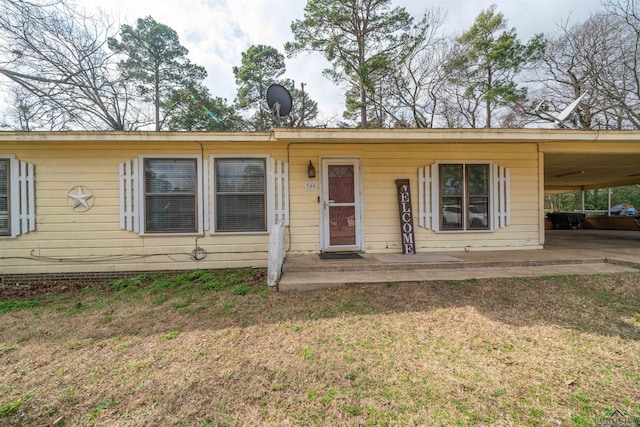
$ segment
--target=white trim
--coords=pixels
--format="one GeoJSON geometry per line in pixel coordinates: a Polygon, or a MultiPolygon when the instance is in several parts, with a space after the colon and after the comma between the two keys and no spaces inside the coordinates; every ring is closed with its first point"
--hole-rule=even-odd
{"type": "Polygon", "coordinates": [[[275,169],[272,169],[271,173],[273,173],[274,177],[274,182],[272,187],[269,188],[273,189],[276,197],[275,212],[275,220],[272,224],[276,221],[279,222],[283,221],[284,213],[283,204],[284,198],[282,193],[283,171],[283,162],[280,160],[276,160],[272,158],[271,161],[275,163],[275,169]]]}
{"type": "Polygon", "coordinates": [[[126,162],[121,162],[118,167],[119,179],[119,210],[120,222],[119,220],[120,229],[126,229],[125,225],[126,221],[125,196],[126,193],[125,188],[125,166],[126,162]]]}
{"type": "Polygon", "coordinates": [[[209,162],[203,161],[202,164],[202,177],[201,181],[202,187],[202,197],[203,203],[200,207],[202,213],[203,225],[203,233],[210,230],[210,187],[209,162]]]}
{"type": "Polygon", "coordinates": [[[276,164],[276,160],[273,158],[265,159],[265,174],[266,184],[265,192],[269,192],[266,195],[266,208],[267,210],[266,215],[267,219],[266,230],[268,233],[275,222],[276,214],[276,196],[275,192],[276,178],[274,175],[276,164]]]}
{"type": "Polygon", "coordinates": [[[145,175],[139,175],[139,158],[134,158],[132,166],[132,177],[131,177],[133,185],[131,190],[132,200],[132,213],[133,231],[140,234],[142,218],[140,215],[140,206],[143,204],[141,196],[142,188],[142,182],[139,178],[145,175]]]}
{"type": "Polygon", "coordinates": [[[506,212],[505,223],[505,227],[511,225],[511,199],[510,194],[511,196],[510,177],[510,168],[505,168],[506,173],[505,176],[505,189],[504,187],[505,194],[506,212]]]}
{"type": "Polygon", "coordinates": [[[284,204],[284,210],[283,214],[284,216],[283,222],[284,226],[289,226],[290,222],[290,213],[289,208],[290,204],[289,185],[289,163],[285,161],[284,166],[284,178],[283,182],[284,204]]]}
{"type": "Polygon", "coordinates": [[[138,215],[138,208],[140,197],[138,175],[138,166],[139,162],[137,158],[119,163],[120,221],[120,228],[139,233],[139,228],[140,218],[138,215]]]}
{"type": "Polygon", "coordinates": [[[17,237],[20,233],[20,211],[19,170],[19,161],[14,158],[10,159],[10,176],[9,180],[10,190],[10,223],[11,221],[10,229],[11,237],[17,237]]]}
{"type": "Polygon", "coordinates": [[[432,216],[431,207],[431,197],[430,199],[432,182],[431,173],[431,165],[418,168],[418,225],[423,228],[430,229],[432,216]]]}
{"type": "Polygon", "coordinates": [[[493,203],[495,204],[493,211],[496,218],[493,222],[494,230],[500,229],[510,225],[510,169],[499,165],[493,165],[492,171],[494,192],[492,196],[493,203]]]}
{"type": "Polygon", "coordinates": [[[364,181],[363,177],[362,156],[327,156],[325,157],[319,157],[320,171],[319,181],[320,185],[320,250],[324,252],[348,250],[364,251],[364,217],[363,194],[363,187],[364,181]],[[356,228],[355,245],[345,245],[335,246],[330,245],[328,218],[328,213],[324,207],[328,197],[328,178],[325,170],[328,164],[347,165],[354,165],[354,200],[356,220],[356,228]]]}
{"type": "MultiPolygon", "coordinates": [[[[538,214],[539,222],[539,244],[544,245],[546,237],[545,216],[544,205],[545,207],[544,179],[545,170],[544,163],[544,152],[538,150],[538,206],[539,216],[538,214]]],[[[609,211],[608,213],[610,216],[611,200],[611,189],[609,188],[608,194],[609,200],[608,207],[609,211]]]]}
{"type": "Polygon", "coordinates": [[[23,161],[18,160],[14,154],[0,154],[0,159],[9,160],[8,191],[8,199],[9,207],[8,211],[9,219],[8,224],[9,234],[4,236],[0,236],[0,239],[15,238],[20,235],[36,230],[35,192],[35,168],[33,164],[23,161]]]}
{"type": "Polygon", "coordinates": [[[431,165],[431,196],[432,218],[432,227],[431,227],[434,232],[440,232],[440,213],[442,209],[440,206],[439,197],[439,164],[436,162],[431,165]]]}
{"type": "Polygon", "coordinates": [[[500,228],[500,217],[499,213],[500,209],[499,186],[499,178],[498,169],[497,165],[493,165],[491,169],[492,188],[491,201],[491,210],[494,214],[492,216],[491,222],[491,226],[492,230],[496,230],[500,228]]]}
{"type": "Polygon", "coordinates": [[[21,205],[20,219],[21,225],[21,233],[25,234],[35,230],[35,199],[34,176],[34,165],[23,161],[20,162],[21,205]]]}
{"type": "Polygon", "coordinates": [[[269,229],[275,224],[283,223],[283,225],[288,226],[289,224],[289,200],[288,177],[288,162],[285,162],[278,160],[272,158],[270,174],[273,178],[269,188],[275,199],[275,209],[271,211],[273,218],[270,220],[269,229]]]}
{"type": "Polygon", "coordinates": [[[28,179],[29,183],[28,200],[28,204],[29,210],[27,214],[27,218],[29,222],[28,232],[35,231],[36,225],[35,197],[35,169],[34,164],[28,163],[28,179]]]}
{"type": "Polygon", "coordinates": [[[21,226],[20,233],[24,234],[28,233],[28,222],[27,218],[28,214],[28,189],[27,170],[27,166],[25,162],[19,161],[19,166],[20,168],[19,173],[20,195],[20,217],[19,217],[21,226]]]}
{"type": "MultiPolygon", "coordinates": [[[[137,169],[134,162],[134,179],[137,184],[136,186],[139,204],[137,203],[138,209],[134,209],[135,217],[139,218],[139,225],[136,230],[142,236],[190,236],[203,234],[203,220],[202,216],[203,210],[201,208],[203,201],[202,177],[203,177],[202,154],[140,154],[137,159],[137,169]],[[197,231],[189,232],[146,232],[144,187],[144,159],[196,159],[196,198],[197,202],[196,211],[196,215],[197,231]]],[[[134,219],[134,227],[136,222],[134,219]]]]}
{"type": "Polygon", "coordinates": [[[268,154],[211,154],[209,158],[210,182],[210,215],[209,235],[264,235],[269,233],[273,224],[275,224],[275,193],[274,188],[275,178],[272,172],[272,157],[268,154]],[[256,158],[265,160],[265,169],[266,214],[266,230],[256,231],[216,231],[216,199],[215,195],[216,187],[215,178],[216,174],[215,167],[215,158],[240,159],[251,159],[256,158]]]}
{"type": "Polygon", "coordinates": [[[499,219],[498,224],[498,228],[503,228],[506,224],[506,204],[505,206],[506,198],[505,191],[504,191],[506,183],[505,180],[505,171],[503,166],[497,165],[496,169],[498,170],[498,195],[499,207],[497,213],[499,219]]]}

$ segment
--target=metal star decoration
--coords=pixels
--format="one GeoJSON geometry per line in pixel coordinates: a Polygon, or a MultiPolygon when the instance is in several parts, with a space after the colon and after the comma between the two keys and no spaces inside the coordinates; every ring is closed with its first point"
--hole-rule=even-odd
{"type": "Polygon", "coordinates": [[[70,190],[68,194],[68,198],[72,199],[73,203],[71,207],[72,209],[76,209],[77,207],[82,206],[87,210],[91,207],[87,201],[94,196],[89,192],[85,193],[82,186],[77,186],[70,190]],[[77,189],[74,195],[74,189],[77,189]]]}

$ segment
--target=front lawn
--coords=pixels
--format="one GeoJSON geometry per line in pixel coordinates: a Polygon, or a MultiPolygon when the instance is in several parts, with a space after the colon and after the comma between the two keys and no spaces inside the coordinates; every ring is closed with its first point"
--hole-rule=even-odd
{"type": "Polygon", "coordinates": [[[272,426],[326,425],[335,426],[429,425],[434,426],[595,426],[595,419],[617,410],[632,417],[640,417],[640,273],[539,278],[427,282],[420,284],[357,285],[305,293],[269,293],[263,283],[264,271],[241,270],[210,273],[200,271],[172,277],[145,275],[101,285],[68,285],[63,292],[24,292],[5,286],[0,303],[0,425],[211,426],[217,425],[272,426]]]}

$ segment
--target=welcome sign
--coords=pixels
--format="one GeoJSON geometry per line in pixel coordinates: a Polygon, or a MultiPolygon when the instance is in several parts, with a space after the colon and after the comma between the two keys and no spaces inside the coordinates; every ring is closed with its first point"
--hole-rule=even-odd
{"type": "Polygon", "coordinates": [[[399,208],[401,233],[402,253],[405,254],[415,254],[414,231],[411,201],[411,197],[409,179],[399,179],[395,181],[397,187],[399,208]]]}

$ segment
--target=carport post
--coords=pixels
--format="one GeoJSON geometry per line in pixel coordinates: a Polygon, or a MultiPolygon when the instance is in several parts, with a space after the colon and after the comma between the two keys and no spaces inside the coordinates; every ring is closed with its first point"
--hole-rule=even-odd
{"type": "Polygon", "coordinates": [[[611,198],[612,194],[611,187],[608,187],[608,216],[611,216],[611,198]]]}
{"type": "Polygon", "coordinates": [[[582,213],[585,213],[585,191],[583,187],[581,190],[581,205],[582,213]]]}

